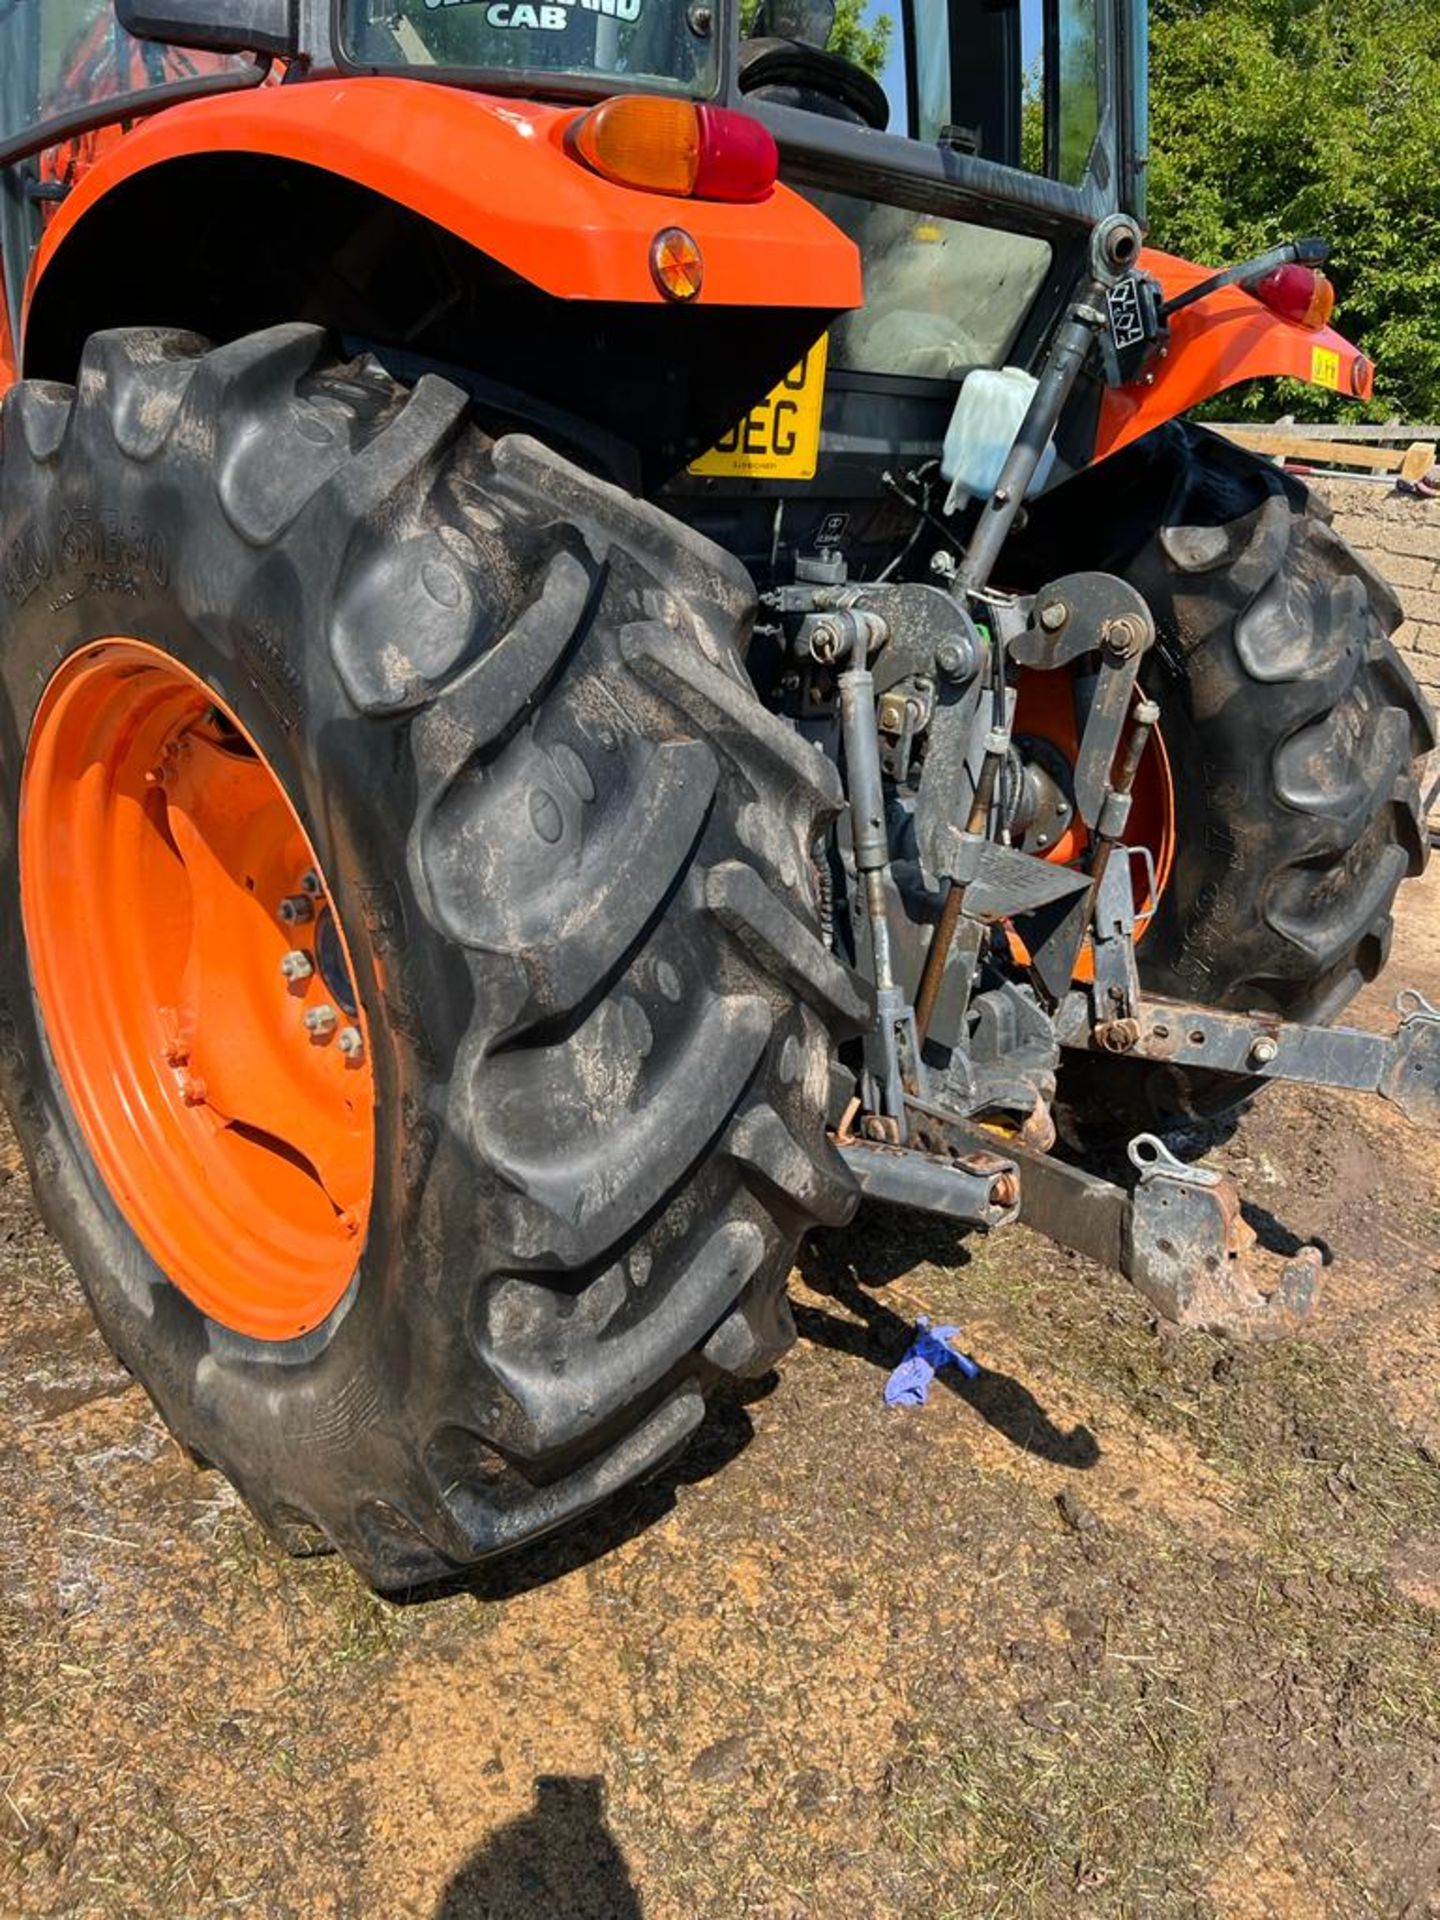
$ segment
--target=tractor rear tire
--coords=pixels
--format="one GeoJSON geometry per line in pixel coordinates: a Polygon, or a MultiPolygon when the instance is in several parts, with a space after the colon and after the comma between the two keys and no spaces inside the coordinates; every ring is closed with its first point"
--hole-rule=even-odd
{"type": "MultiPolygon", "coordinates": [[[[1218,1009],[1272,1011],[1292,1020],[1331,1023],[1386,963],[1393,902],[1402,878],[1421,873],[1429,853],[1419,790],[1425,757],[1435,745],[1433,715],[1390,638],[1402,615],[1392,588],[1330,528],[1328,510],[1297,480],[1217,435],[1188,423],[1171,423],[1039,502],[1025,535],[1024,563],[1035,584],[1076,567],[1101,567],[1124,576],[1147,597],[1159,635],[1141,677],[1156,702],[1175,787],[1176,853],[1169,882],[1139,950],[1140,979],[1151,992],[1218,1009]]],[[[1070,1053],[1063,1062],[1056,1113],[1064,1135],[1076,1146],[1218,1115],[1238,1105],[1262,1082],[1248,1077],[1070,1053]]]]}
{"type": "MultiPolygon", "coordinates": [[[[43,1215],[80,1275],[104,1334],[186,1448],[227,1475],[274,1536],[296,1551],[339,1549],[378,1591],[410,1590],[566,1523],[683,1449],[714,1383],[763,1374],[794,1337],[785,1284],[797,1241],[812,1224],[849,1218],[857,1190],[825,1134],[832,1034],[859,1030],[867,1008],[819,938],[812,850],[841,802],[835,770],[758,702],[742,663],[754,598],[744,569],[707,541],[521,436],[487,439],[456,388],[429,375],[407,391],[369,360],[333,363],[322,330],[295,323],[216,348],[187,333],[134,328],[97,335],[86,345],[76,388],[34,381],[10,390],[0,426],[0,1078],[43,1215]],[[259,1339],[208,1314],[157,1265],[93,1154],[62,1075],[26,960],[17,815],[31,721],[56,669],[115,636],[132,636],[210,686],[275,774],[330,881],[370,1042],[376,1149],[368,1232],[340,1304],[293,1338],[259,1339]]],[[[127,936],[117,925],[89,963],[103,977],[127,936]]],[[[65,885],[62,873],[30,873],[27,886],[65,885]]]]}

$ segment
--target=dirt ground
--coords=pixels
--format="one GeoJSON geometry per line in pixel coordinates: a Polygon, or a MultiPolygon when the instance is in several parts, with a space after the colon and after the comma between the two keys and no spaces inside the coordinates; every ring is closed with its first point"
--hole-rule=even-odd
{"type": "MultiPolygon", "coordinates": [[[[1261,1101],[1211,1156],[1238,1175],[1265,1238],[1318,1237],[1334,1257],[1314,1330],[1273,1348],[1158,1335],[1125,1283],[1021,1232],[963,1244],[945,1227],[876,1212],[807,1250],[794,1284],[803,1339],[774,1383],[718,1407],[679,1468],[566,1539],[438,1600],[399,1608],[371,1599],[336,1561],[289,1562],[266,1542],[220,1480],[188,1466],[101,1345],[69,1270],[38,1222],[8,1133],[0,1157],[0,1913],[197,1920],[228,1914],[344,1920],[975,1920],[975,1916],[1235,1916],[1237,1920],[1440,1915],[1440,1176],[1432,1140],[1375,1102],[1285,1090],[1261,1101]],[[916,1410],[886,1411],[880,1389],[917,1310],[960,1324],[985,1373],[916,1410]]],[[[1375,1021],[1402,983],[1440,999],[1440,861],[1406,899],[1390,971],[1360,1012],[1375,1021]]]]}

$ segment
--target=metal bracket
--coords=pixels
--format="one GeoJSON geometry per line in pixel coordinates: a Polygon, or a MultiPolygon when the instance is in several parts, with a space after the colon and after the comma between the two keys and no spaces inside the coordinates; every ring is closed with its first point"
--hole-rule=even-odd
{"type": "Polygon", "coordinates": [[[1097,572],[1067,575],[1042,588],[1035,598],[1034,624],[1010,643],[1008,656],[1018,665],[1049,672],[1092,652],[1100,663],[1083,721],[1074,774],[1075,807],[1087,826],[1095,829],[1110,790],[1111,771],[1130,710],[1139,665],[1155,637],[1154,621],[1146,601],[1133,586],[1109,574],[1097,572]]]}
{"type": "Polygon", "coordinates": [[[1432,1123],[1440,1118],[1440,1012],[1416,989],[1402,989],[1394,1002],[1401,1024],[1390,1044],[1390,1057],[1378,1078],[1376,1090],[1418,1124],[1432,1123]]]}
{"type": "Polygon", "coordinates": [[[1313,1312],[1318,1296],[1322,1255],[1317,1247],[1304,1247],[1283,1266],[1277,1285],[1267,1295],[1256,1284],[1246,1264],[1257,1238],[1243,1218],[1239,1194],[1231,1182],[1217,1171],[1182,1163],[1155,1135],[1141,1134],[1130,1142],[1127,1155],[1140,1176],[1130,1206],[1127,1276],[1165,1318],[1181,1326],[1246,1337],[1271,1338],[1290,1333],[1313,1312]]]}
{"type": "Polygon", "coordinates": [[[1106,1046],[1108,1033],[1118,1025],[1127,1030],[1141,995],[1133,934],[1137,919],[1132,871],[1136,856],[1146,862],[1151,885],[1148,898],[1154,898],[1153,862],[1147,848],[1122,847],[1106,862],[1096,887],[1091,932],[1097,1038],[1106,1046]]]}
{"type": "Polygon", "coordinates": [[[1121,1036],[1104,1028],[1104,1008],[1093,1008],[1086,995],[1072,991],[1056,1011],[1056,1028],[1062,1045],[1074,1049],[1098,1048],[1139,1061],[1208,1068],[1258,1080],[1276,1080],[1379,1094],[1419,1124],[1440,1122],[1440,1011],[1412,988],[1397,995],[1398,1029],[1390,1036],[1355,1029],[1288,1024],[1273,1014],[1230,1014],[1174,1001],[1145,999],[1121,1036]]]}
{"type": "Polygon", "coordinates": [[[916,840],[923,871],[934,880],[953,877],[962,839],[961,828],[969,812],[983,757],[983,740],[986,729],[980,716],[984,688],[978,677],[964,682],[942,679],[928,730],[925,765],[919,785],[914,818],[916,840]]]}

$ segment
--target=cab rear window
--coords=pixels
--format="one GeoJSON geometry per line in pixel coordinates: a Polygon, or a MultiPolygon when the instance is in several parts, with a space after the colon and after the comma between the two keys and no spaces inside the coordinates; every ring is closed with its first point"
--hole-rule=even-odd
{"type": "Polygon", "coordinates": [[[714,92],[716,83],[715,8],[676,0],[397,0],[343,0],[342,33],[346,58],[358,66],[504,75],[508,71],[618,82],[703,96],[714,92]]]}

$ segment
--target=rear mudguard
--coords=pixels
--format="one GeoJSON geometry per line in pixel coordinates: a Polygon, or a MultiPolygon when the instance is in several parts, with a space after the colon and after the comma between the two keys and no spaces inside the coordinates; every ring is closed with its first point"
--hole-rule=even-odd
{"type": "MultiPolygon", "coordinates": [[[[1308,329],[1278,318],[1238,284],[1217,291],[1173,316],[1167,351],[1136,384],[1106,391],[1101,408],[1094,458],[1100,460],[1225,389],[1259,377],[1287,375],[1350,398],[1369,399],[1373,386],[1373,366],[1356,347],[1331,328],[1308,329]]],[[[1140,267],[1160,282],[1168,299],[1198,284],[1215,270],[1150,248],[1142,253],[1140,267]]]]}
{"type": "Polygon", "coordinates": [[[287,159],[346,177],[447,229],[535,287],[562,299],[657,306],[667,304],[651,272],[651,246],[659,231],[682,226],[699,244],[705,271],[696,306],[797,307],[835,312],[861,304],[860,266],[856,248],[828,219],[780,184],[762,203],[722,204],[640,191],[606,181],[569,157],[563,139],[579,109],[492,98],[458,88],[377,77],[250,90],[179,105],[143,124],[108,150],[80,182],[46,230],[27,287],[27,310],[44,278],[102,200],[143,172],[184,158],[229,153],[287,159]]]}
{"type": "Polygon", "coordinates": [[[564,138],[580,109],[501,99],[417,80],[366,78],[257,88],[171,107],[107,147],[61,205],[43,236],[27,288],[22,367],[28,377],[72,380],[87,336],[113,326],[157,323],[222,341],[302,316],[328,328],[342,343],[391,355],[398,377],[412,380],[428,368],[484,384],[497,423],[538,433],[626,486],[649,492],[705,448],[794,365],[838,313],[862,300],[858,250],[821,212],[780,184],[758,203],[726,204],[638,191],[601,178],[570,157],[564,138]],[[702,286],[688,303],[664,298],[650,268],[657,237],[678,227],[693,237],[702,258],[702,286]]]}

